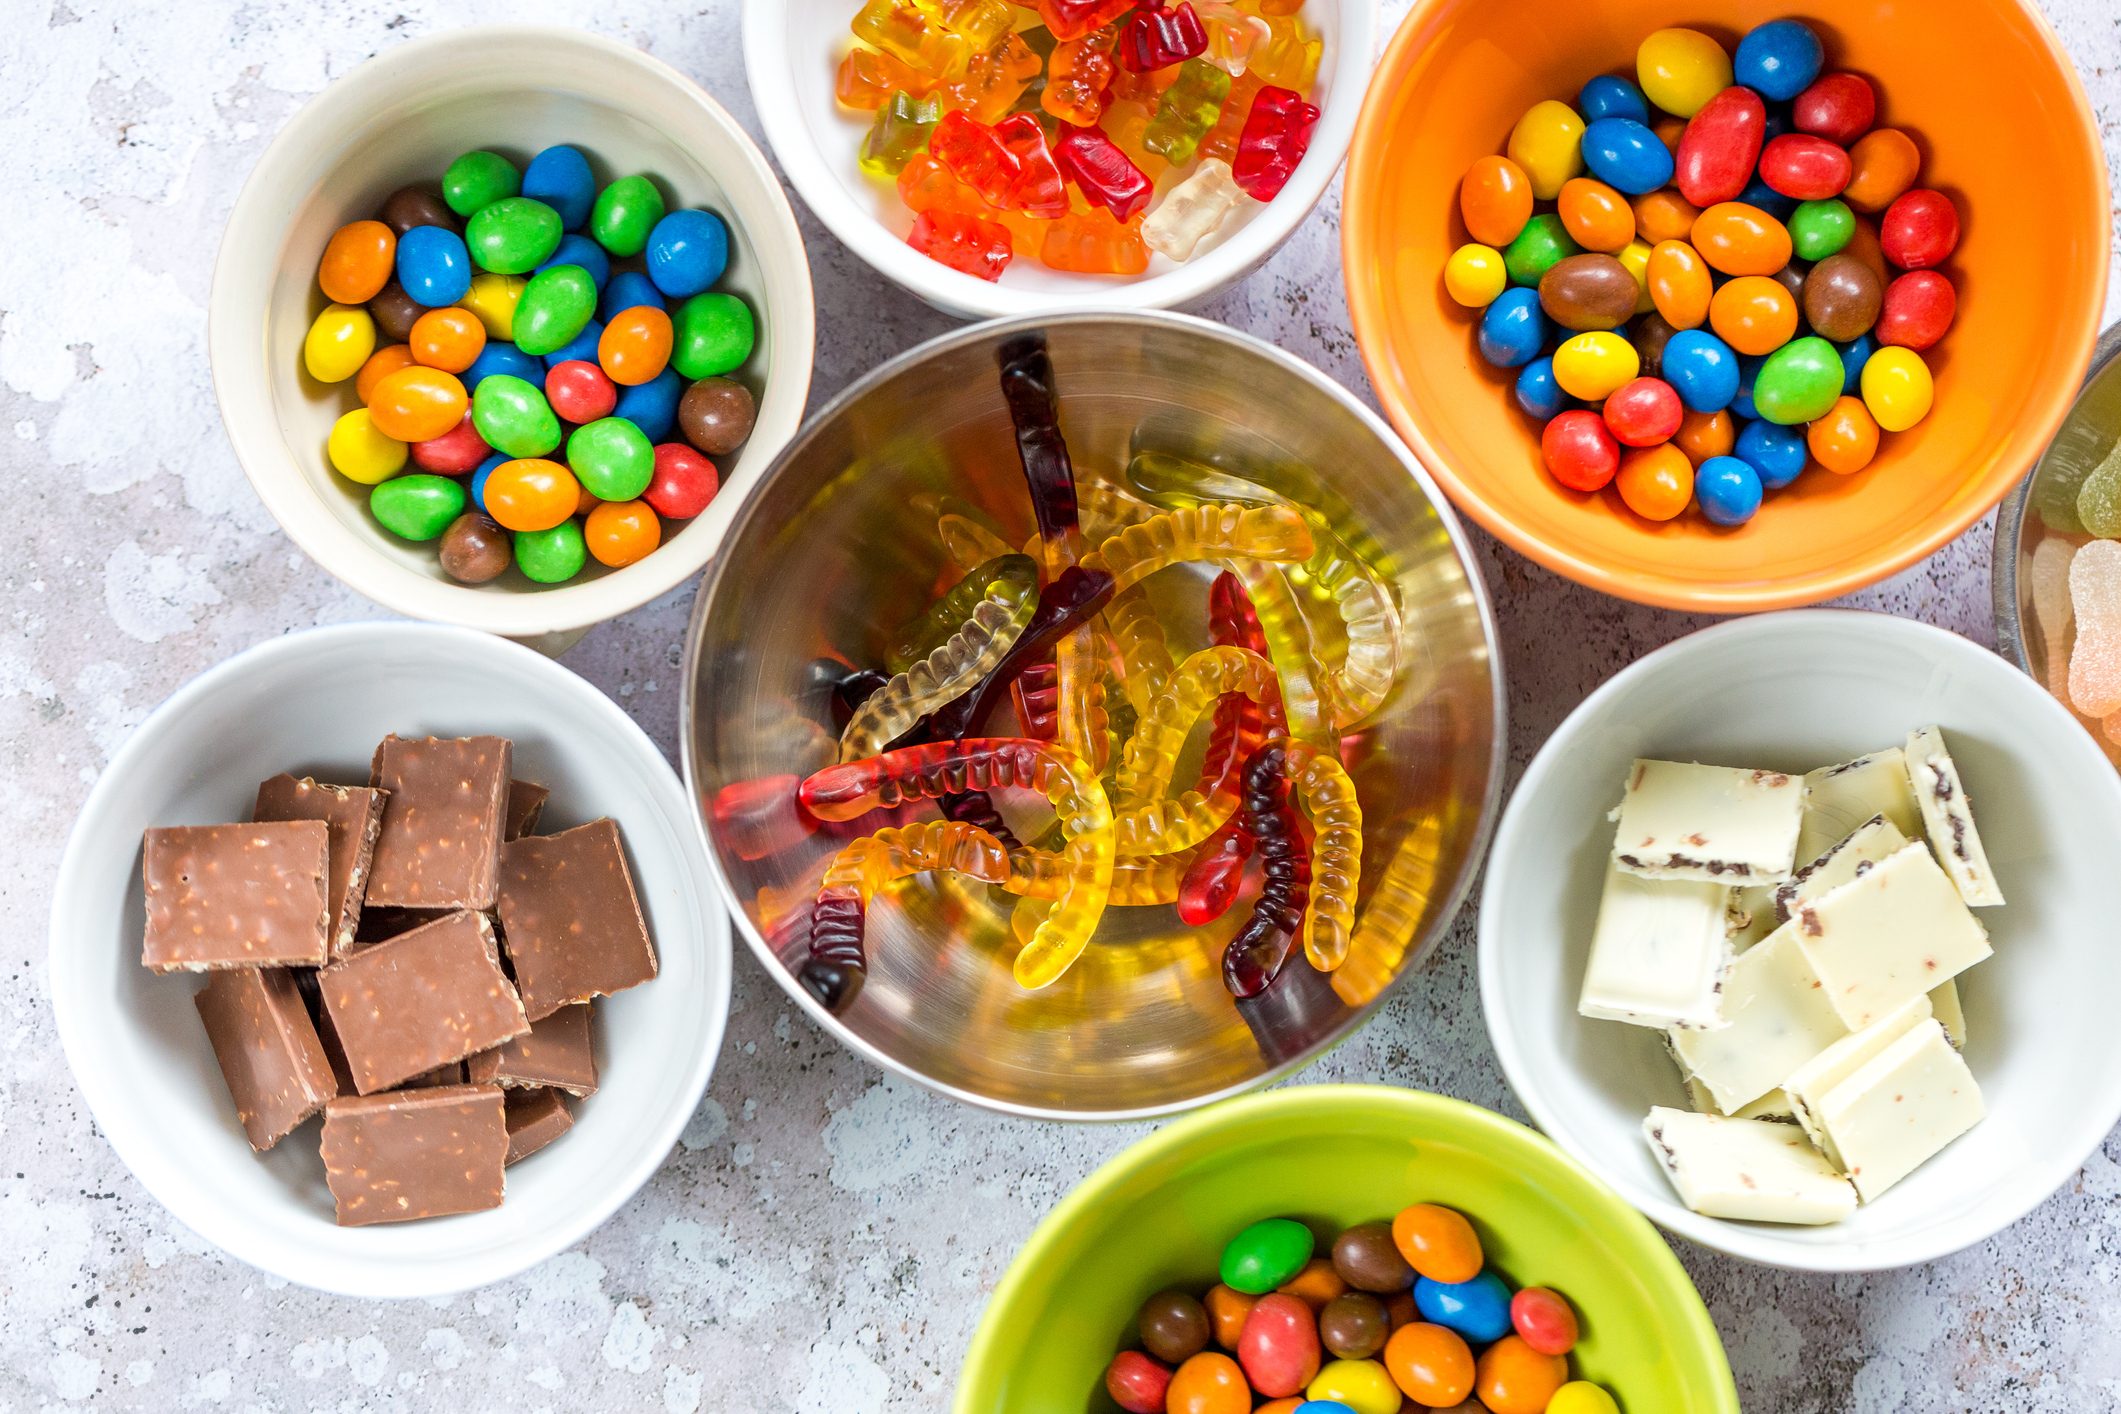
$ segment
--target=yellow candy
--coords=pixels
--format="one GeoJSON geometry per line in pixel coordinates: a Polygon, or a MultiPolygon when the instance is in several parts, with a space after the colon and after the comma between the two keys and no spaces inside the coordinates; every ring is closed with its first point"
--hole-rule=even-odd
{"type": "Polygon", "coordinates": [[[1638,296],[1635,314],[1649,313],[1655,306],[1648,285],[1648,264],[1653,248],[1640,238],[1632,240],[1615,256],[1634,278],[1638,286],[1638,296]]]}
{"type": "Polygon", "coordinates": [[[1458,248],[1448,259],[1444,275],[1447,292],[1460,305],[1475,308],[1485,307],[1501,294],[1507,285],[1507,273],[1501,254],[1491,246],[1469,243],[1458,248]]]}
{"type": "Polygon", "coordinates": [[[1557,1389],[1546,1406],[1545,1414],[1619,1414],[1619,1406],[1612,1396],[1599,1385],[1586,1381],[1571,1381],[1557,1389]]]}
{"type": "Polygon", "coordinates": [[[1898,433],[1916,425],[1928,414],[1934,400],[1933,379],[1924,361],[1913,350],[1891,345],[1877,350],[1865,364],[1861,376],[1862,400],[1881,429],[1898,433]]]}
{"type": "Polygon", "coordinates": [[[1576,335],[1560,345],[1553,355],[1554,377],[1564,391],[1574,397],[1590,401],[1601,401],[1635,378],[1640,370],[1640,356],[1627,340],[1612,332],[1596,331],[1576,335]]]}
{"type": "Polygon", "coordinates": [[[1335,1360],[1325,1365],[1305,1390],[1307,1399],[1338,1401],[1359,1414],[1398,1414],[1402,1403],[1401,1392],[1382,1364],[1372,1360],[1335,1360]]]}
{"type": "Polygon", "coordinates": [[[365,309],[331,303],[316,317],[305,336],[303,354],[305,367],[311,376],[324,383],[337,383],[353,377],[375,350],[376,332],[373,319],[365,309]]]}
{"type": "Polygon", "coordinates": [[[1653,32],[1640,45],[1637,58],[1638,81],[1646,96],[1656,107],[1683,118],[1691,118],[1712,96],[1733,85],[1732,61],[1715,39],[1694,29],[1670,28],[1653,32]]]}
{"type": "Polygon", "coordinates": [[[518,301],[527,282],[524,277],[486,272],[473,276],[467,293],[458,304],[478,317],[489,339],[508,341],[513,339],[513,322],[518,301]]]}
{"type": "Polygon", "coordinates": [[[332,464],[344,477],[363,485],[374,485],[390,479],[406,464],[409,449],[406,443],[388,436],[376,428],[370,412],[365,408],[356,408],[337,419],[328,438],[327,453],[332,464]]]}
{"type": "Polygon", "coordinates": [[[1557,100],[1545,100],[1534,105],[1521,117],[1507,141],[1507,155],[1527,174],[1535,200],[1555,200],[1563,184],[1585,169],[1581,148],[1585,125],[1575,110],[1557,100]]]}

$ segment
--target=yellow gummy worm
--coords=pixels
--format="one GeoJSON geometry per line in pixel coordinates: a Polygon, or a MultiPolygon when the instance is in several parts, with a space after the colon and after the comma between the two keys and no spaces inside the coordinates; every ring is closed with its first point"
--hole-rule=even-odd
{"type": "Polygon", "coordinates": [[[1302,933],[1305,952],[1314,967],[1326,973],[1338,969],[1348,956],[1360,878],[1362,839],[1362,812],[1353,781],[1335,755],[1294,742],[1289,749],[1290,779],[1298,800],[1315,828],[1310,861],[1311,881],[1302,933]]]}
{"type": "MultiPolygon", "coordinates": [[[[1175,903],[1184,875],[1192,860],[1189,852],[1163,855],[1117,857],[1108,903],[1115,906],[1140,907],[1175,903]]],[[[1032,902],[1059,898],[1068,883],[1071,867],[1063,854],[1027,847],[1009,852],[1005,889],[1032,902]]]]}
{"type": "Polygon", "coordinates": [[[949,871],[991,883],[1003,883],[1011,874],[1008,851],[992,835],[974,825],[946,820],[885,829],[850,842],[838,852],[825,872],[819,889],[854,888],[865,905],[887,884],[922,872],[949,871]]]}
{"type": "Polygon", "coordinates": [[[1234,558],[1288,562],[1308,559],[1314,548],[1311,532],[1300,513],[1287,507],[1208,504],[1163,512],[1108,538],[1082,561],[1086,567],[1105,569],[1113,575],[1117,594],[1171,564],[1234,558]]]}
{"type": "Polygon", "coordinates": [[[1026,629],[1037,603],[1028,581],[1007,578],[995,581],[968,621],[945,643],[870,695],[853,714],[841,734],[838,759],[846,763],[875,755],[931,711],[968,691],[991,672],[1026,629]]]}
{"type": "Polygon", "coordinates": [[[1256,703],[1270,702],[1278,695],[1279,684],[1273,665],[1256,654],[1238,647],[1218,646],[1194,653],[1178,668],[1169,685],[1139,721],[1114,780],[1119,805],[1125,810],[1161,799],[1168,790],[1181,753],[1199,718],[1210,710],[1226,694],[1241,694],[1256,703]]]}

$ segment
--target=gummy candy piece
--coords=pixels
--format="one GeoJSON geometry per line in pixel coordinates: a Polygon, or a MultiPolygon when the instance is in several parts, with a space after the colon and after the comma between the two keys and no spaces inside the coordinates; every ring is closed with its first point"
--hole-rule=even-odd
{"type": "Polygon", "coordinates": [[[937,739],[948,740],[969,735],[980,726],[1019,673],[1050,650],[1063,635],[1071,635],[1088,622],[1112,597],[1110,574],[1081,567],[1070,567],[1042,590],[1030,623],[1009,652],[981,685],[938,711],[928,722],[928,729],[937,739]]]}
{"type": "Polygon", "coordinates": [[[1202,140],[1195,156],[1202,161],[1212,158],[1228,164],[1234,162],[1242,132],[1256,97],[1267,85],[1255,74],[1245,74],[1234,78],[1231,91],[1215,126],[1202,140]]]}
{"type": "Polygon", "coordinates": [[[996,838],[970,825],[947,820],[886,829],[847,844],[828,865],[810,915],[809,956],[797,975],[803,987],[829,1011],[837,1015],[851,1006],[866,978],[865,926],[867,906],[877,892],[892,881],[924,872],[947,870],[995,884],[1009,878],[1008,855],[996,838]]]}
{"type": "Polygon", "coordinates": [[[1056,668],[1049,663],[1031,665],[1017,677],[1011,688],[1012,698],[1023,735],[1040,740],[1053,740],[1057,729],[1058,685],[1056,668]]]}
{"type": "Polygon", "coordinates": [[[1191,655],[1179,668],[1168,687],[1144,713],[1114,779],[1118,804],[1125,809],[1161,798],[1169,786],[1180,755],[1196,722],[1226,694],[1237,693],[1258,704],[1278,695],[1278,681],[1272,665],[1260,656],[1235,647],[1211,647],[1191,655]]]}
{"type": "Polygon", "coordinates": [[[923,613],[899,628],[886,649],[883,662],[891,673],[902,673],[946,643],[999,584],[1016,584],[1027,603],[1036,596],[1037,568],[1028,556],[1004,551],[977,565],[923,613]]]}
{"type": "Polygon", "coordinates": [[[1059,43],[1048,62],[1040,104],[1045,112],[1075,127],[1094,127],[1105,111],[1116,70],[1111,51],[1117,35],[1116,26],[1108,26],[1059,43]]]}
{"type": "Polygon", "coordinates": [[[1011,32],[971,59],[964,76],[939,86],[936,94],[945,110],[964,110],[983,123],[996,124],[1008,115],[1042,70],[1043,60],[1018,34],[1011,32]]]}
{"type": "Polygon", "coordinates": [[[1171,166],[1163,157],[1148,150],[1143,143],[1147,127],[1153,118],[1156,105],[1122,101],[1111,104],[1102,120],[1101,129],[1153,185],[1171,166]]]}
{"type": "Polygon", "coordinates": [[[1122,30],[1119,43],[1120,60],[1126,68],[1135,72],[1148,72],[1166,68],[1201,55],[1209,47],[1206,26],[1191,4],[1182,0],[1176,7],[1167,9],[1144,5],[1135,11],[1122,30]]]}
{"type": "Polygon", "coordinates": [[[1020,164],[995,130],[959,110],[943,116],[928,139],[929,152],[988,204],[998,209],[1010,206],[1010,192],[1021,171],[1020,164]]]}
{"type": "Polygon", "coordinates": [[[1118,19],[1134,6],[1137,0],[1037,0],[1036,9],[1046,28],[1058,39],[1064,41],[1079,38],[1118,19]]]}
{"type": "Polygon", "coordinates": [[[1267,86],[1258,91],[1242,129],[1233,169],[1233,180],[1249,195],[1261,201],[1271,201],[1281,191],[1305,155],[1320,110],[1289,89],[1267,86]]]}
{"type": "Polygon", "coordinates": [[[918,70],[940,77],[953,77],[963,70],[971,57],[973,46],[963,35],[954,33],[924,13],[912,0],[868,0],[849,26],[857,38],[918,70]]]}
{"type": "Polygon", "coordinates": [[[1309,866],[1295,815],[1289,804],[1290,784],[1284,773],[1285,757],[1278,744],[1271,744],[1255,754],[1244,770],[1244,829],[1253,837],[1262,860],[1263,885],[1251,918],[1226,947],[1221,964],[1226,990],[1240,999],[1258,995],[1274,982],[1286,961],[1294,936],[1304,920],[1304,904],[1300,901],[1307,890],[1309,866]]]}
{"type": "Polygon", "coordinates": [[[1017,165],[1017,171],[1006,192],[1003,206],[1049,220],[1066,216],[1070,210],[1063,177],[1039,120],[1027,113],[1009,116],[993,129],[1017,165]]]}
{"type": "Polygon", "coordinates": [[[817,825],[795,804],[795,790],[799,782],[794,776],[782,775],[729,783],[716,791],[711,807],[717,838],[729,841],[739,858],[748,862],[770,857],[802,842],[817,831],[817,825]]]}
{"type": "Polygon", "coordinates": [[[1206,57],[1237,80],[1246,74],[1252,55],[1273,36],[1271,28],[1263,17],[1246,14],[1225,0],[1195,0],[1195,8],[1207,26],[1208,42],[1206,57]]]}
{"type": "Polygon", "coordinates": [[[1308,91],[1315,80],[1322,52],[1322,40],[1311,36],[1299,18],[1292,14],[1277,15],[1267,11],[1265,18],[1270,31],[1268,39],[1252,54],[1249,69],[1268,84],[1300,92],[1308,91]]]}
{"type": "MultiPolygon", "coordinates": [[[[1190,858],[1184,854],[1117,857],[1108,905],[1123,907],[1148,907],[1171,904],[1179,899],[1181,882],[1190,858]]],[[[1050,901],[1059,898],[1067,887],[1072,867],[1063,854],[1030,848],[1008,851],[1008,877],[1001,887],[1028,900],[1050,901]]],[[[1024,910],[1024,916],[1031,919],[1035,910],[1024,910]]]]}
{"type": "Polygon", "coordinates": [[[1141,236],[1141,221],[1120,222],[1105,210],[1066,214],[1053,221],[1041,247],[1041,261],[1050,268],[1078,273],[1104,275],[1138,275],[1147,270],[1150,256],[1141,236]]]}
{"type": "Polygon", "coordinates": [[[1112,574],[1116,590],[1124,590],[1172,564],[1229,558],[1288,562],[1308,559],[1315,549],[1311,531],[1300,513],[1288,507],[1205,503],[1196,506],[1166,511],[1110,537],[1082,561],[1085,567],[1105,570],[1112,574]]]}
{"type": "Polygon", "coordinates": [[[947,211],[932,211],[919,214],[907,241],[912,248],[953,269],[991,282],[998,279],[1013,258],[1013,241],[1007,228],[978,217],[947,211]]]}
{"type": "Polygon", "coordinates": [[[1166,688],[1175,669],[1161,620],[1139,585],[1112,597],[1101,618],[1120,666],[1119,678],[1128,702],[1137,713],[1144,712],[1166,688]]]}
{"type": "Polygon", "coordinates": [[[2121,441],[2117,443],[2081,484],[2077,499],[2077,514],[2084,530],[2097,537],[2106,538],[2121,536],[2121,441]]]}
{"type": "Polygon", "coordinates": [[[916,97],[905,90],[891,94],[879,108],[858,160],[866,172],[879,177],[895,177],[913,155],[926,145],[941,116],[940,106],[932,96],[916,97]]]}
{"type": "Polygon", "coordinates": [[[1310,852],[1310,890],[1303,923],[1303,946],[1313,967],[1329,973],[1340,967],[1348,956],[1360,876],[1362,840],[1362,812],[1354,784],[1336,756],[1294,742],[1286,749],[1292,787],[1316,833],[1310,852]]]}
{"type": "Polygon", "coordinates": [[[986,527],[962,514],[947,512],[937,518],[937,532],[946,552],[954,562],[969,571],[981,562],[1012,553],[1011,549],[986,527]]]}
{"type": "Polygon", "coordinates": [[[1377,880],[1352,934],[1348,958],[1330,979],[1336,995],[1349,1007],[1364,1007],[1377,998],[1397,974],[1433,898],[1442,851],[1442,816],[1432,813],[1422,816],[1396,847],[1377,880]]]}
{"type": "Polygon", "coordinates": [[[1201,139],[1215,126],[1231,86],[1230,76],[1212,63],[1196,58],[1185,61],[1176,80],[1164,94],[1161,103],[1144,136],[1146,147],[1178,165],[1192,160],[1201,139]]]}
{"type": "Polygon", "coordinates": [[[933,77],[908,65],[893,55],[857,46],[844,57],[838,70],[835,91],[838,102],[853,109],[873,111],[882,107],[894,92],[905,92],[915,98],[923,97],[936,85],[933,77]]]}
{"type": "Polygon", "coordinates": [[[1234,182],[1229,165],[1217,159],[1208,159],[1169,193],[1144,221],[1143,236],[1148,247],[1178,262],[1189,260],[1202,240],[1219,228],[1245,195],[1234,182]]]}
{"type": "Polygon", "coordinates": [[[2076,640],[2069,658],[2069,698],[2078,711],[2097,720],[2121,710],[2121,541],[2096,540],[2078,550],[2069,568],[2070,597],[2077,626],[2076,640]]]}
{"type": "Polygon", "coordinates": [[[1254,852],[1254,841],[1239,814],[1202,845],[1181,878],[1176,904],[1179,920],[1192,927],[1204,926],[1222,917],[1234,903],[1242,884],[1244,866],[1254,852]]]}
{"type": "Polygon", "coordinates": [[[1159,509],[1138,497],[1126,488],[1101,479],[1094,479],[1078,483],[1079,518],[1086,538],[1094,544],[1132,525],[1138,524],[1156,514],[1159,509]]]}
{"type": "Polygon", "coordinates": [[[1129,221],[1148,206],[1152,193],[1152,182],[1105,132],[1092,128],[1073,128],[1062,134],[1053,151],[1061,171],[1091,203],[1103,208],[1122,221],[1129,221]]]}
{"type": "Polygon", "coordinates": [[[2070,635],[2075,622],[2070,595],[2070,569],[2077,548],[2069,541],[2048,536],[2035,546],[2028,564],[2029,586],[2035,624],[2040,634],[2046,665],[2049,690],[2059,698],[2068,701],[2068,666],[2070,635]]]}
{"type": "Polygon", "coordinates": [[[1010,0],[915,0],[922,10],[934,16],[943,27],[967,40],[974,47],[983,51],[994,45],[1014,30],[1015,16],[1010,0]]]}
{"type": "Polygon", "coordinates": [[[990,585],[985,596],[949,639],[893,679],[863,702],[841,734],[840,760],[844,761],[869,756],[909,730],[923,716],[972,689],[987,678],[1018,640],[1033,615],[1035,599],[1028,583],[1004,577],[990,585]]]}

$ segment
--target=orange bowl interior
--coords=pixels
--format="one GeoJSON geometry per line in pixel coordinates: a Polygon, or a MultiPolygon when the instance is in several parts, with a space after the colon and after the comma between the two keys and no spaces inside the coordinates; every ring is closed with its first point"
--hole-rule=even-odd
{"type": "Polygon", "coordinates": [[[1343,253],[1354,331],[1382,407],[1459,508],[1516,549],[1578,582],[1637,601],[1719,613],[1811,604],[1867,585],[1924,557],[1980,519],[2033,464],[2065,414],[2087,364],[2103,308],[2110,230],[2106,168],[2089,102],[2046,22],[2017,0],[1846,0],[1808,12],[1765,0],[1420,0],[1382,59],[1360,118],[1346,176],[1343,253]],[[1612,490],[1584,496],[1556,484],[1539,463],[1538,426],[1510,400],[1515,371],[1488,367],[1474,347],[1478,316],[1447,297],[1440,277],[1447,254],[1467,237],[1456,210],[1459,179],[1474,157],[1500,151],[1521,112],[1544,97],[1570,101],[1594,73],[1633,73],[1637,44],[1655,28],[1698,27],[1730,46],[1753,24],[1795,14],[1822,35],[1829,69],[1856,69],[1879,88],[1881,124],[1909,132],[1925,159],[1918,183],[1947,192],[1962,211],[1963,241],[1944,269],[1959,290],[1957,323],[1926,357],[1936,376],[1936,407],[1917,428],[1889,435],[1869,469],[1844,479],[1814,466],[1740,529],[1716,528],[1694,511],[1660,526],[1632,516],[1612,490]]]}

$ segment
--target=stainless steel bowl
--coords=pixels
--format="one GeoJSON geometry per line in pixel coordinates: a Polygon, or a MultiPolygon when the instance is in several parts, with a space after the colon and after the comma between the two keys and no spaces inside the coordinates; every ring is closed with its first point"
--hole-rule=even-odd
{"type": "MultiPolygon", "coordinates": [[[[1503,777],[1504,690],[1488,602],[1456,519],[1404,446],[1344,389],[1290,355],[1219,325],[1175,314],[1088,313],[982,324],[935,340],[884,365],[839,396],[787,448],[742,504],[697,599],[684,671],[683,762],[709,848],[744,934],[768,970],[819,1023],[872,1061],[974,1104],[1040,1117],[1120,1119],[1174,1111],[1261,1084],[1298,1067],[1347,1034],[1440,937],[1465,896],[1487,840],[1503,777]],[[715,816],[717,794],[736,784],[803,774],[830,761],[835,732],[813,663],[824,657],[871,666],[890,632],[932,601],[945,559],[935,523],[952,500],[977,508],[1014,544],[1033,531],[1016,449],[998,387],[996,349],[1013,334],[1046,331],[1079,480],[1118,484],[1131,454],[1158,450],[1234,467],[1271,468],[1369,541],[1399,597],[1404,625],[1400,682],[1379,713],[1344,739],[1366,815],[1363,906],[1355,954],[1330,981],[1294,958],[1273,989],[1241,1006],[1223,991],[1217,960],[1246,905],[1209,928],[1187,929],[1169,908],[1109,910],[1090,950],[1057,984],[1029,993],[1012,982],[1010,899],[951,876],[918,876],[869,910],[869,979],[845,1016],[829,1016],[796,981],[818,876],[841,837],[765,841],[715,816]],[[1397,907],[1373,907],[1378,879],[1390,875],[1397,907]]],[[[1150,583],[1172,621],[1198,626],[1210,567],[1175,567],[1150,583]]]]}

